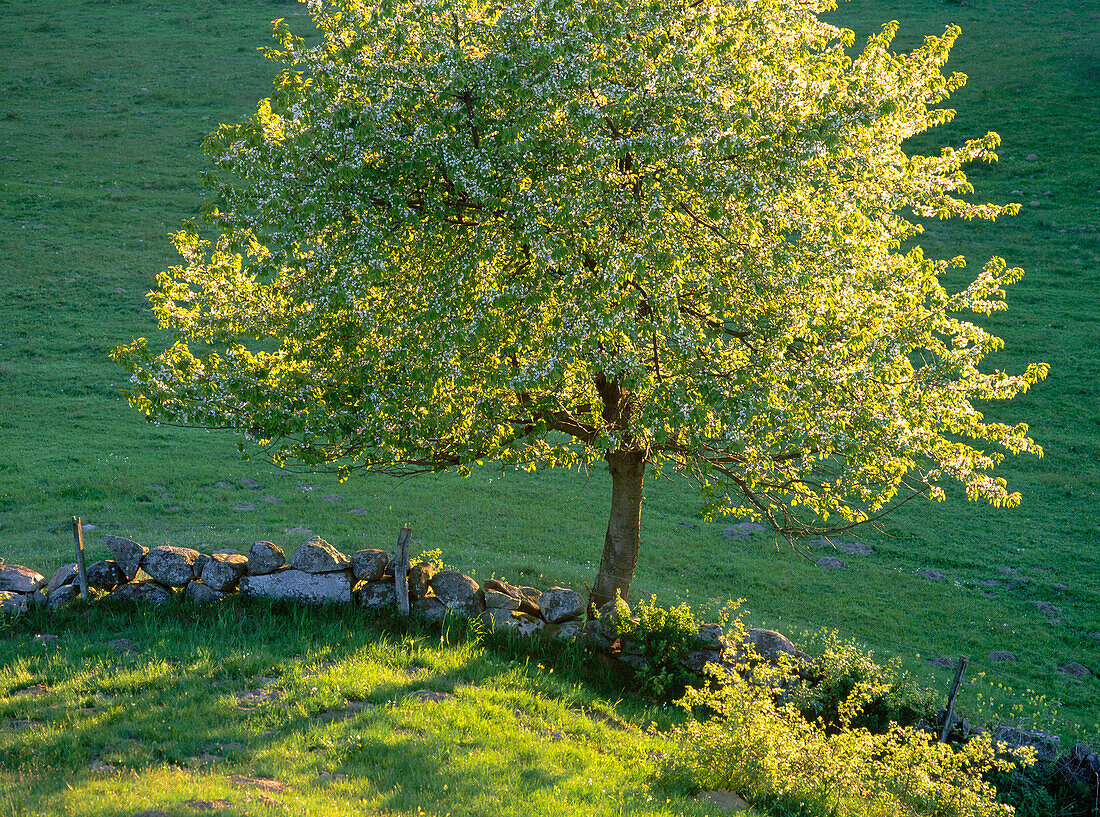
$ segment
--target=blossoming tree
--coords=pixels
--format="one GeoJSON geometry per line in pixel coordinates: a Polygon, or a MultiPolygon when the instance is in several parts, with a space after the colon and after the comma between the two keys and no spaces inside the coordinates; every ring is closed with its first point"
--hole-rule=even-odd
{"type": "Polygon", "coordinates": [[[995,133],[932,156],[906,154],[904,140],[952,117],[940,104],[965,78],[942,75],[955,28],[905,55],[891,53],[892,23],[850,59],[853,35],[817,19],[829,0],[309,0],[321,36],[310,46],[277,21],[275,58],[287,66],[254,116],[208,137],[211,243],[190,227],[173,236],[184,263],[161,274],[150,300],[175,345],[153,352],[141,338],[113,354],[133,374],[129,400],[154,420],[236,429],[283,460],[341,468],[467,470],[486,458],[527,467],[608,462],[612,479],[611,512],[592,604],[628,594],[639,551],[643,473],[674,470],[698,482],[710,511],[760,519],[789,537],[835,532],[868,520],[911,495],[943,499],[943,482],[957,480],[970,498],[1011,506],[1020,498],[990,473],[1004,452],[1040,452],[1025,426],[986,422],[974,402],[1011,398],[1046,374],[1041,363],[1018,375],[978,368],[1000,341],[959,314],[1003,309],[1003,288],[1022,274],[994,257],[965,288],[945,289],[943,272],[964,262],[928,259],[913,241],[924,218],[995,219],[1014,207],[971,203],[963,165],[994,158],[995,133]]]}

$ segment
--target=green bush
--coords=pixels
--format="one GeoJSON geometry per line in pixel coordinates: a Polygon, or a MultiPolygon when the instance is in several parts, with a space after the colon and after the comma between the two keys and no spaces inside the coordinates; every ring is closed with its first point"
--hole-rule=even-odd
{"type": "Polygon", "coordinates": [[[704,789],[731,789],[754,803],[770,805],[776,813],[815,815],[828,814],[836,817],[924,815],[931,817],[1008,817],[1013,809],[997,801],[997,790],[985,779],[988,773],[1011,769],[1018,760],[996,756],[989,741],[974,740],[957,750],[912,727],[894,726],[880,735],[854,725],[869,702],[885,691],[883,681],[857,680],[849,696],[838,703],[836,726],[827,729],[823,722],[807,720],[791,698],[780,700],[773,692],[776,682],[796,683],[791,671],[777,668],[769,683],[760,683],[759,674],[720,671],[715,684],[702,689],[690,688],[678,703],[692,717],[672,731],[673,743],[680,748],[666,766],[665,779],[669,784],[704,789]]]}
{"type": "Polygon", "coordinates": [[[877,733],[885,733],[894,724],[911,727],[923,720],[932,722],[938,701],[934,691],[921,686],[912,676],[901,668],[899,659],[895,658],[881,664],[853,641],[844,641],[833,631],[818,635],[810,649],[819,654],[813,661],[814,674],[819,678],[811,687],[801,687],[794,694],[796,704],[806,719],[822,722],[827,729],[836,729],[841,723],[841,709],[857,689],[871,691],[851,725],[877,733]]]}

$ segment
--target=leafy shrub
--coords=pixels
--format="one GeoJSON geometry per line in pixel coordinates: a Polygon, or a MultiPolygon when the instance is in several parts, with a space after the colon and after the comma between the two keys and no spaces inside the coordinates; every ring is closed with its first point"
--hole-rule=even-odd
{"type": "Polygon", "coordinates": [[[908,673],[901,668],[900,659],[894,658],[883,664],[876,663],[871,653],[864,651],[855,642],[842,640],[835,631],[820,635],[814,651],[821,653],[814,661],[814,672],[820,679],[811,687],[803,687],[795,693],[795,701],[806,719],[822,721],[829,730],[841,724],[841,709],[858,688],[867,694],[859,713],[852,721],[852,725],[878,733],[887,732],[893,723],[911,727],[922,720],[932,721],[937,702],[935,692],[922,686],[908,673]]]}
{"type": "Polygon", "coordinates": [[[854,725],[869,702],[884,692],[884,681],[869,679],[856,681],[849,695],[837,704],[837,723],[829,730],[822,722],[806,720],[791,698],[781,699],[774,694],[775,682],[795,680],[788,670],[776,668],[771,683],[760,683],[759,674],[719,672],[715,684],[701,689],[689,688],[679,703],[692,717],[671,732],[679,751],[667,762],[666,781],[699,788],[736,790],[752,802],[770,805],[785,813],[846,816],[866,815],[929,815],[933,817],[1008,817],[1013,809],[997,801],[997,791],[984,777],[991,771],[1011,769],[1017,760],[996,756],[989,741],[974,740],[957,750],[912,727],[894,726],[880,735],[854,725]]]}
{"type": "Polygon", "coordinates": [[[680,663],[689,653],[700,648],[702,644],[698,636],[698,624],[689,605],[685,603],[669,608],[657,606],[655,595],[648,600],[640,600],[632,611],[621,598],[616,597],[615,612],[609,623],[611,632],[625,645],[644,656],[647,665],[634,672],[642,695],[660,699],[681,692],[688,684],[696,680],[696,676],[680,663]]]}

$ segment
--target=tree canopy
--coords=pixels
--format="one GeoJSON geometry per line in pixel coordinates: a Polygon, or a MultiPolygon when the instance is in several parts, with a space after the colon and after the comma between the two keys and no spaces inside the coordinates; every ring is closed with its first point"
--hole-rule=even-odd
{"type": "Polygon", "coordinates": [[[594,603],[628,591],[638,552],[642,479],[646,468],[679,472],[699,483],[710,512],[761,519],[788,536],[833,532],[867,520],[909,495],[943,499],[945,482],[961,482],[968,497],[1007,507],[1020,500],[992,470],[1006,452],[1041,452],[1025,426],[986,421],[975,402],[1011,398],[1045,375],[1044,363],[1015,375],[978,366],[1002,342],[965,317],[1004,309],[1004,288],[1023,273],[993,257],[965,288],[945,288],[945,272],[965,262],[927,258],[915,241],[923,218],[995,219],[1016,207],[972,202],[964,165],[995,160],[993,132],[932,156],[907,154],[905,140],[953,117],[941,104],[966,78],[941,73],[958,30],[953,27],[907,54],[892,53],[893,22],[852,57],[853,34],[818,19],[833,4],[800,0],[376,0],[309,1],[320,35],[311,45],[276,20],[277,46],[267,54],[286,66],[254,116],[211,133],[207,240],[195,225],[173,236],[184,263],[159,275],[152,308],[177,342],[158,352],[141,338],[113,353],[134,377],[129,400],[154,420],[235,429],[282,460],[350,469],[468,469],[487,458],[526,467],[610,462],[613,479],[612,511],[594,603]]]}

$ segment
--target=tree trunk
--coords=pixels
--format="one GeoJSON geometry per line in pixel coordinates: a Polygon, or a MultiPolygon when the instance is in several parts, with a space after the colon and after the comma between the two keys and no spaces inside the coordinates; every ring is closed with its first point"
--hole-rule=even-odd
{"type": "Polygon", "coordinates": [[[637,562],[640,544],[642,491],[645,466],[645,453],[638,451],[619,451],[607,454],[612,479],[612,497],[610,514],[599,572],[589,597],[589,609],[596,609],[614,598],[617,590],[623,601],[627,598],[637,562]]]}

